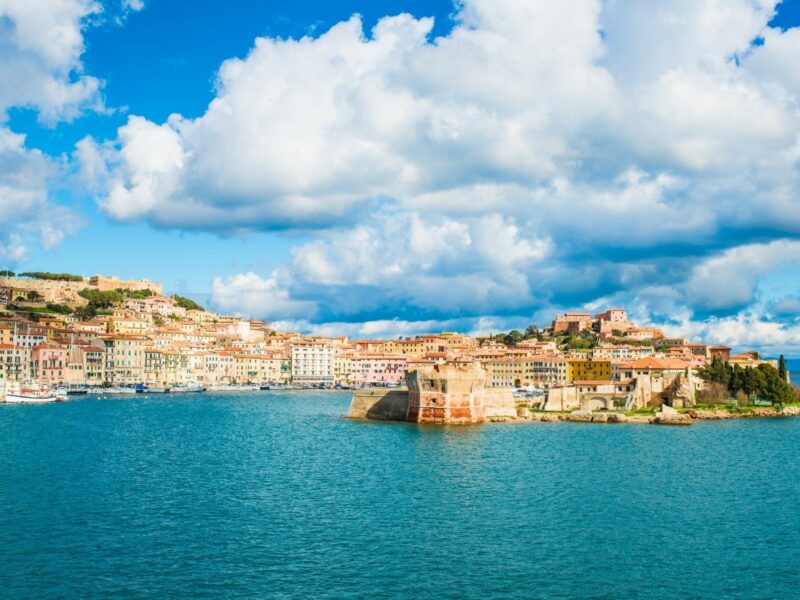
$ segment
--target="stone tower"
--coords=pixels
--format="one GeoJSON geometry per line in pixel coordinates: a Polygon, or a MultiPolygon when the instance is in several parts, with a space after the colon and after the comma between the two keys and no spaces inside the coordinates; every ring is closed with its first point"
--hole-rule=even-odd
{"type": "Polygon", "coordinates": [[[473,424],[485,422],[484,403],[484,391],[486,380],[486,372],[477,365],[469,366],[436,365],[407,373],[408,397],[408,409],[405,420],[418,423],[445,424],[473,424]]]}

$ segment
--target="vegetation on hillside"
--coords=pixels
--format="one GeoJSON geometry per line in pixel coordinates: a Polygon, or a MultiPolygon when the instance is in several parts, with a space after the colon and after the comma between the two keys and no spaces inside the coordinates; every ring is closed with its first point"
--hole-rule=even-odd
{"type": "Polygon", "coordinates": [[[206,310],[203,307],[192,300],[175,294],[171,297],[176,301],[176,305],[187,310],[195,310],[202,311],[206,310]]]}
{"type": "Polygon", "coordinates": [[[85,288],[77,293],[88,301],[86,305],[80,308],[75,311],[78,316],[83,319],[90,319],[97,315],[106,312],[130,298],[137,299],[148,298],[155,294],[149,289],[134,290],[122,289],[118,289],[107,291],[102,291],[91,288],[85,288]]]}
{"type": "Polygon", "coordinates": [[[15,277],[15,272],[8,270],[0,270],[0,277],[15,277]]]}
{"type": "Polygon", "coordinates": [[[85,281],[83,277],[78,275],[63,273],[35,272],[27,272],[17,275],[20,277],[25,277],[35,279],[55,281],[65,281],[80,282],[85,281]]]}
{"type": "Polygon", "coordinates": [[[699,376],[708,383],[701,399],[713,403],[723,402],[735,397],[741,403],[751,403],[757,400],[765,401],[772,404],[783,405],[799,401],[798,393],[786,379],[785,359],[781,356],[778,369],[768,364],[761,364],[756,367],[742,367],[723,361],[718,357],[714,358],[710,364],[698,370],[699,376]]]}

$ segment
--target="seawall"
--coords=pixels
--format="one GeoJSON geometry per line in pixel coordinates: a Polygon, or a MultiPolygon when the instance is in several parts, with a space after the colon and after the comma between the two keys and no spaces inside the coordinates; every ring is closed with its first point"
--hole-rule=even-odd
{"type": "Polygon", "coordinates": [[[371,389],[355,390],[347,416],[354,419],[361,419],[395,421],[405,421],[408,409],[408,390],[402,389],[369,388],[371,389]]]}

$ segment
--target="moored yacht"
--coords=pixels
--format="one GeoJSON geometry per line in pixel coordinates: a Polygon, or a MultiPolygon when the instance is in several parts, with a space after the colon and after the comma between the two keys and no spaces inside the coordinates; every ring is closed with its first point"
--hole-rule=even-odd
{"type": "Polygon", "coordinates": [[[66,399],[66,395],[46,387],[30,383],[11,383],[6,386],[4,397],[6,403],[42,403],[62,401],[66,399]]]}

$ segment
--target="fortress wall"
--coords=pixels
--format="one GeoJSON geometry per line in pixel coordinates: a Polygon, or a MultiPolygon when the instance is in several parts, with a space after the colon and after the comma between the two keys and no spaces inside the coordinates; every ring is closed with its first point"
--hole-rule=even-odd
{"type": "Polygon", "coordinates": [[[408,410],[409,397],[406,389],[389,389],[371,388],[362,390],[355,390],[347,417],[357,419],[405,421],[408,410]]]}
{"type": "Polygon", "coordinates": [[[54,281],[44,280],[8,278],[0,278],[0,288],[7,288],[13,290],[12,301],[19,295],[23,295],[30,291],[36,291],[41,295],[45,302],[84,305],[87,301],[76,293],[88,286],[87,282],[54,281]]]}
{"type": "Polygon", "coordinates": [[[511,388],[485,388],[483,391],[483,405],[485,417],[517,417],[516,403],[513,397],[511,388]]]}

